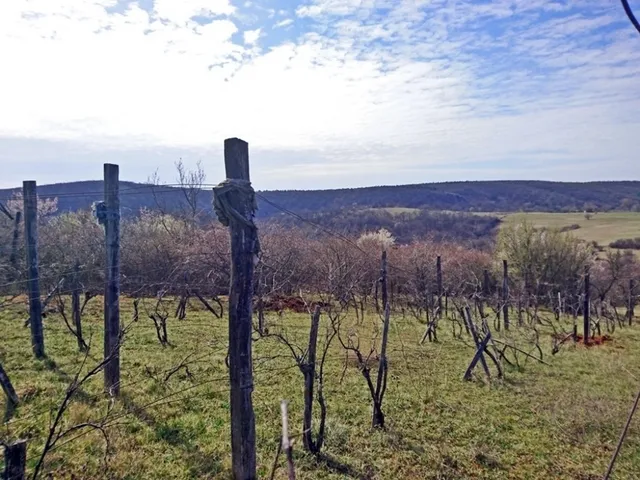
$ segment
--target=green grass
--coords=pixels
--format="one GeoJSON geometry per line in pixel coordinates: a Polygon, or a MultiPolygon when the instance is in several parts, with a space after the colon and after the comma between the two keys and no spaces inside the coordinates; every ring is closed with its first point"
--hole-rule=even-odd
{"type": "Polygon", "coordinates": [[[411,214],[418,215],[422,210],[418,208],[400,207],[381,207],[377,208],[369,208],[364,210],[375,212],[384,212],[388,213],[392,215],[411,214]]]}
{"type": "MultiPolygon", "coordinates": [[[[386,431],[370,430],[370,399],[364,380],[351,359],[342,379],[345,357],[337,341],[330,352],[325,374],[328,420],[326,453],[352,473],[345,474],[303,453],[299,436],[294,446],[298,479],[376,478],[439,479],[601,479],[640,382],[640,327],[617,329],[614,342],[591,348],[567,346],[556,356],[549,355],[551,340],[543,336],[542,345],[551,367],[529,361],[522,370],[507,369],[505,381],[485,382],[480,375],[467,383],[461,378],[474,350],[453,338],[447,320],[441,326],[438,343],[417,344],[424,328],[412,319],[393,316],[389,347],[389,384],[384,406],[388,424],[386,431]]],[[[104,442],[98,433],[88,433],[51,451],[45,471],[54,477],[148,479],[229,478],[230,456],[227,374],[224,362],[227,335],[226,320],[215,319],[206,312],[190,310],[184,321],[170,319],[169,338],[174,346],[160,347],[151,321],[142,316],[130,331],[122,351],[122,398],[112,407],[119,418],[109,429],[111,444],[107,467],[103,464],[104,442]],[[154,379],[192,353],[191,380],[182,370],[165,383],[154,379]]],[[[52,409],[58,405],[82,358],[58,314],[44,319],[48,363],[32,359],[28,328],[23,328],[24,306],[0,309],[0,357],[23,402],[12,421],[0,429],[0,440],[29,439],[29,468],[33,468],[41,450],[52,409]]],[[[254,398],[257,429],[259,476],[264,479],[270,471],[280,434],[280,399],[289,399],[290,433],[299,434],[302,427],[302,377],[285,347],[270,338],[254,342],[255,383],[254,398]]],[[[101,393],[102,377],[96,377],[75,400],[65,418],[65,426],[102,417],[109,403],[101,393]]],[[[640,432],[635,421],[619,459],[614,479],[634,479],[640,469],[640,432]]],[[[86,333],[93,332],[90,366],[99,360],[102,345],[100,299],[90,302],[84,321],[86,333]]],[[[268,319],[301,345],[307,343],[308,316],[288,314],[281,318],[273,316],[268,319]]],[[[131,319],[131,302],[123,299],[122,320],[131,319]]],[[[370,337],[372,327],[359,327],[362,341],[370,337]]],[[[280,467],[276,478],[285,479],[286,469],[280,467]]],[[[364,324],[372,325],[374,314],[364,324]]]]}
{"type": "Polygon", "coordinates": [[[614,240],[626,238],[634,238],[640,236],[640,212],[607,212],[594,214],[590,220],[586,219],[583,213],[549,213],[536,212],[532,213],[517,213],[500,215],[507,222],[527,220],[537,227],[560,228],[574,224],[580,225],[579,229],[570,231],[575,237],[588,241],[594,241],[605,247],[614,240]]]}

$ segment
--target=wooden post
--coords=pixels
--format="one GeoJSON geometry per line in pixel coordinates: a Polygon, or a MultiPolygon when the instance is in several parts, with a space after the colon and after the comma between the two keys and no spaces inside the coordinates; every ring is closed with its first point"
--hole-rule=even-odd
{"type": "Polygon", "coordinates": [[[7,398],[6,405],[6,411],[4,417],[5,422],[9,420],[13,414],[13,413],[19,402],[19,399],[13,386],[8,375],[0,362],[0,386],[3,390],[7,398]]]}
{"type": "Polygon", "coordinates": [[[436,264],[436,274],[437,292],[437,296],[438,318],[442,318],[443,312],[442,313],[443,308],[443,304],[442,300],[443,294],[443,284],[442,269],[442,265],[441,256],[438,254],[436,264]]]}
{"type": "Polygon", "coordinates": [[[503,312],[503,320],[505,329],[509,329],[510,324],[509,319],[509,285],[508,268],[508,264],[507,260],[503,260],[503,284],[502,288],[503,312]]]}
{"type": "MultiPolygon", "coordinates": [[[[388,339],[390,316],[390,306],[387,301],[384,305],[384,323],[381,349],[375,394],[373,410],[372,423],[372,427],[384,427],[384,423],[385,419],[382,410],[382,402],[386,388],[387,374],[387,361],[386,354],[388,339]]],[[[387,280],[387,253],[385,249],[382,254],[382,278],[383,292],[386,288],[387,280]]]]}
{"type": "Polygon", "coordinates": [[[232,467],[235,480],[251,480],[256,479],[255,420],[252,399],[253,383],[252,360],[252,306],[254,263],[257,259],[258,245],[257,230],[253,222],[255,205],[250,185],[248,143],[240,139],[233,138],[224,140],[225,165],[227,181],[215,191],[214,206],[222,224],[229,224],[231,243],[231,281],[229,299],[229,352],[232,467]]]}
{"type": "Polygon", "coordinates": [[[634,295],[635,283],[633,279],[629,279],[629,287],[628,310],[628,323],[631,327],[635,314],[635,297],[634,295]]]}
{"type": "Polygon", "coordinates": [[[9,445],[5,444],[4,451],[5,465],[5,469],[3,478],[6,480],[23,480],[27,477],[25,476],[26,464],[27,444],[26,440],[21,440],[9,445]]]}
{"type": "Polygon", "coordinates": [[[18,271],[18,252],[19,232],[20,224],[22,217],[22,212],[18,211],[15,215],[14,220],[14,226],[9,263],[12,269],[11,276],[10,280],[12,281],[16,279],[18,271]]]}
{"type": "Polygon", "coordinates": [[[583,311],[584,321],[583,326],[584,344],[587,345],[589,341],[590,319],[590,273],[587,271],[584,278],[584,298],[583,311]]]}
{"type": "Polygon", "coordinates": [[[288,432],[288,420],[287,403],[284,399],[281,402],[282,430],[282,447],[285,452],[288,468],[288,480],[296,480],[295,471],[292,452],[292,447],[288,432]]]}
{"type": "Polygon", "coordinates": [[[74,273],[72,283],[72,319],[76,332],[79,351],[84,351],[85,347],[82,334],[81,318],[80,295],[79,266],[77,261],[74,268],[74,273]]]}
{"type": "Polygon", "coordinates": [[[313,414],[313,398],[316,367],[316,363],[317,341],[321,311],[320,306],[317,305],[311,318],[311,324],[306,365],[303,370],[305,384],[304,391],[304,407],[303,430],[303,441],[305,449],[309,452],[314,453],[319,453],[321,445],[317,445],[313,440],[312,424],[313,414]]]}
{"type": "Polygon", "coordinates": [[[25,181],[23,184],[23,193],[25,224],[25,233],[26,251],[28,275],[28,293],[29,297],[31,338],[33,351],[36,357],[40,359],[45,358],[45,351],[42,318],[42,306],[40,298],[38,247],[37,210],[37,194],[35,181],[25,181]]]}
{"type": "Polygon", "coordinates": [[[104,217],[106,256],[104,310],[104,359],[110,358],[104,368],[104,387],[111,395],[118,396],[120,391],[120,360],[119,356],[120,342],[120,314],[119,310],[120,276],[120,209],[119,186],[119,165],[104,164],[104,217]]]}

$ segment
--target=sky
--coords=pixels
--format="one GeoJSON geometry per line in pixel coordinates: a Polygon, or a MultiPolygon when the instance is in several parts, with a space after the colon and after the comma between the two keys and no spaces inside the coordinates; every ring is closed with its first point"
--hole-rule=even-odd
{"type": "MultiPolygon", "coordinates": [[[[249,142],[252,181],[258,189],[305,189],[486,179],[533,179],[575,181],[640,179],[640,38],[616,0],[7,0],[0,2],[0,187],[18,186],[26,178],[42,184],[102,178],[102,163],[119,163],[121,180],[146,181],[156,170],[162,182],[176,182],[175,162],[181,159],[189,169],[201,161],[210,184],[224,180],[222,148],[225,137],[239,137],[249,142]]],[[[640,0],[631,0],[631,5],[640,16],[640,0]]]]}

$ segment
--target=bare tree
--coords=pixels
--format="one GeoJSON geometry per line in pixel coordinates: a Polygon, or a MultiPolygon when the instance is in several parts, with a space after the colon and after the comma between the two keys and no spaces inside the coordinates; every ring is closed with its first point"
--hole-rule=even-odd
{"type": "Polygon", "coordinates": [[[182,208],[184,216],[193,222],[198,220],[203,210],[199,205],[199,199],[203,190],[203,185],[206,180],[206,176],[201,161],[197,161],[195,170],[188,170],[181,159],[175,164],[178,175],[178,184],[185,201],[184,207],[182,208]]]}

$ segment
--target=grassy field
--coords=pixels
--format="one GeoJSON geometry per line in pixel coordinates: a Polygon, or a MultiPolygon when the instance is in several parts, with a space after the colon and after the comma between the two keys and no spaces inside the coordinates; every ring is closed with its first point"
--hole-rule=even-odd
{"type": "Polygon", "coordinates": [[[571,231],[576,237],[588,241],[595,241],[602,246],[608,246],[610,242],[619,239],[640,237],[640,212],[608,212],[594,214],[590,220],[586,219],[583,213],[549,213],[536,212],[532,213],[515,213],[498,215],[508,222],[520,221],[525,219],[538,227],[560,228],[578,223],[581,228],[571,231]]]}
{"type": "MultiPolygon", "coordinates": [[[[590,220],[586,219],[583,213],[550,213],[546,212],[510,213],[486,212],[474,212],[475,214],[495,216],[506,222],[516,222],[527,220],[537,227],[560,228],[576,224],[581,227],[570,232],[577,237],[587,241],[595,241],[601,246],[606,247],[615,240],[622,239],[640,237],[640,212],[607,212],[593,214],[590,220]]],[[[384,211],[396,215],[403,214],[420,213],[419,209],[396,207],[398,208],[373,208],[369,211],[384,211]]],[[[450,213],[459,213],[452,211],[446,211],[450,213]]]]}
{"type": "MultiPolygon", "coordinates": [[[[417,344],[424,327],[412,319],[393,316],[389,346],[389,384],[384,407],[388,424],[386,431],[372,431],[370,399],[365,382],[352,359],[345,363],[345,355],[336,341],[330,351],[325,374],[328,420],[326,452],[334,461],[318,461],[302,452],[299,436],[294,447],[298,478],[303,479],[594,479],[602,477],[640,382],[640,327],[617,329],[613,341],[598,347],[567,346],[554,356],[550,356],[551,338],[543,337],[542,344],[549,367],[530,360],[522,369],[506,368],[506,379],[487,382],[479,375],[470,383],[461,380],[473,352],[468,340],[453,339],[448,321],[442,321],[438,343],[417,344]]],[[[55,478],[191,479],[200,478],[229,478],[230,461],[226,351],[227,323],[201,311],[189,310],[186,320],[169,320],[169,348],[159,345],[152,322],[144,316],[131,328],[122,350],[122,398],[113,404],[109,429],[110,448],[105,466],[105,440],[96,432],[65,437],[47,458],[45,471],[55,478]],[[167,371],[189,356],[189,375],[182,369],[164,382],[167,371]]],[[[74,340],[57,313],[44,319],[48,361],[32,359],[28,328],[24,328],[24,306],[0,309],[0,359],[11,377],[22,401],[14,419],[0,428],[0,440],[29,439],[29,468],[33,469],[41,450],[50,418],[82,360],[74,340]]],[[[280,399],[289,399],[290,431],[295,436],[302,428],[302,377],[286,348],[271,337],[254,342],[255,385],[254,400],[257,427],[259,478],[267,478],[280,439],[280,399]]],[[[85,387],[63,419],[66,426],[103,418],[110,402],[101,395],[101,375],[85,387]]],[[[640,470],[640,429],[635,421],[619,459],[614,478],[636,479],[640,470]]],[[[305,315],[270,316],[271,331],[279,330],[303,346],[307,341],[309,318],[305,315]]],[[[98,363],[102,346],[100,298],[90,302],[84,317],[85,332],[93,332],[88,367],[98,363]]],[[[360,339],[369,338],[376,320],[372,314],[360,329],[360,339]]],[[[127,323],[132,316],[131,301],[123,300],[122,317],[127,323]]],[[[282,462],[275,478],[286,478],[282,462]]]]}
{"type": "Polygon", "coordinates": [[[384,212],[388,213],[392,215],[413,214],[419,214],[422,210],[417,208],[401,207],[381,207],[379,208],[372,208],[364,209],[365,211],[378,212],[384,212]]]}

